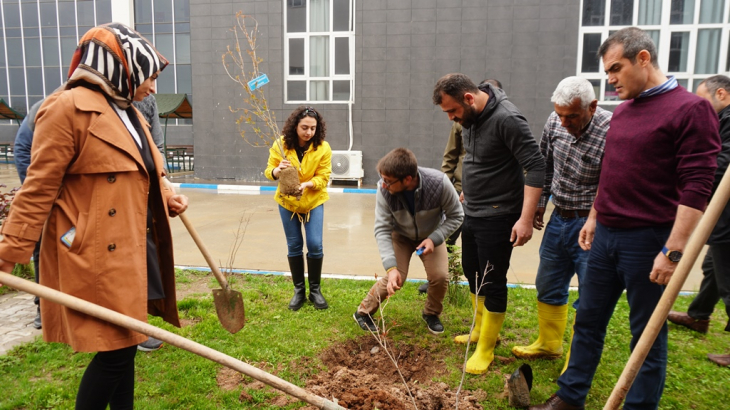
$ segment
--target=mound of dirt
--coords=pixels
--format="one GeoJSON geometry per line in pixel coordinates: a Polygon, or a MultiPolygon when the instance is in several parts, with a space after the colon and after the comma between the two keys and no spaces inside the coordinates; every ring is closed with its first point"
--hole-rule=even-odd
{"type": "MultiPolygon", "coordinates": [[[[430,380],[445,367],[440,361],[433,358],[429,352],[420,347],[401,343],[389,346],[390,354],[397,360],[398,366],[413,398],[410,397],[395,366],[382,347],[369,335],[336,345],[319,356],[329,370],[315,375],[306,382],[306,389],[312,393],[331,400],[336,399],[338,404],[351,410],[390,410],[413,409],[415,404],[419,410],[432,410],[454,408],[456,403],[456,391],[451,389],[444,383],[435,383],[430,380]]],[[[459,395],[459,408],[465,410],[483,409],[477,402],[487,397],[483,391],[474,392],[462,391],[459,395]]],[[[303,409],[314,410],[312,405],[303,409]]]]}

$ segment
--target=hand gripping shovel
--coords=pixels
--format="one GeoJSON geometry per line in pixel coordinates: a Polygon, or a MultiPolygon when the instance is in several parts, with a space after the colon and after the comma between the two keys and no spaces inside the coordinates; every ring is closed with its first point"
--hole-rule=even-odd
{"type": "MultiPolygon", "coordinates": [[[[188,231],[210,267],[222,289],[213,289],[214,302],[219,320],[222,326],[233,335],[243,328],[245,324],[245,311],[242,296],[240,292],[232,290],[224,275],[215,263],[191,222],[190,223],[185,213],[178,215],[188,231]]],[[[165,186],[174,192],[174,188],[170,182],[165,179],[165,186]]]]}
{"type": "Polygon", "coordinates": [[[181,220],[189,232],[194,241],[200,250],[219,283],[222,289],[213,289],[214,302],[219,320],[222,326],[231,333],[234,334],[243,328],[245,323],[245,314],[244,305],[241,293],[230,288],[225,276],[220,270],[213,260],[202,241],[197,232],[184,213],[179,215],[181,220]]]}
{"type": "Polygon", "coordinates": [[[0,271],[0,283],[25,292],[35,295],[52,302],[106,321],[122,327],[154,337],[169,344],[188,351],[249,376],[285,393],[324,410],[345,410],[344,408],[331,401],[311,393],[295,385],[239,360],[196,342],[109,309],[15,276],[0,271]]]}

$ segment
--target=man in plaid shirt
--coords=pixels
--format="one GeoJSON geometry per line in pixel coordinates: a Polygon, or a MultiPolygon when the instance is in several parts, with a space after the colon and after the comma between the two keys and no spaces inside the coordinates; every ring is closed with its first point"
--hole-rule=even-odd
{"type": "MultiPolygon", "coordinates": [[[[588,252],[580,248],[578,241],[580,231],[587,218],[596,196],[606,136],[612,113],[597,106],[593,85],[586,79],[578,77],[568,77],[559,83],[551,99],[556,110],[549,116],[542,135],[540,150],[546,161],[545,184],[533,222],[534,228],[540,230],[544,226],[543,217],[549,197],[552,195],[555,208],[546,228],[540,248],[540,263],[537,275],[539,337],[531,346],[515,346],[512,350],[513,354],[521,359],[558,358],[563,354],[562,342],[567,320],[568,287],[575,272],[581,284],[586,270],[588,252]]],[[[577,300],[572,307],[578,308],[577,300]]]]}

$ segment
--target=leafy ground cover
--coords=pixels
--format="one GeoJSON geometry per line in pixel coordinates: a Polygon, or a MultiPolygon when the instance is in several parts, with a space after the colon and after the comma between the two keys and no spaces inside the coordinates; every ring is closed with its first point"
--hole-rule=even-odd
{"type": "MultiPolygon", "coordinates": [[[[151,323],[238,358],[311,391],[324,392],[339,386],[341,395],[350,385],[363,389],[362,382],[370,373],[381,385],[394,370],[370,336],[361,330],[352,319],[352,314],[372,283],[368,281],[324,280],[323,291],[331,306],[328,310],[318,311],[309,303],[296,313],[286,308],[292,291],[288,277],[256,275],[236,276],[232,281],[234,288],[242,292],[246,307],[247,325],[236,335],[228,334],[218,323],[210,290],[217,286],[211,275],[192,271],[178,271],[179,305],[183,328],[176,329],[153,317],[151,323]]],[[[136,366],[136,407],[141,409],[300,408],[305,405],[257,382],[185,351],[166,345],[160,351],[138,354],[136,366]]],[[[442,319],[447,331],[441,336],[429,335],[420,316],[425,297],[417,295],[417,283],[407,283],[385,309],[386,321],[392,327],[387,336],[411,385],[423,394],[440,390],[441,396],[451,400],[461,378],[464,348],[452,342],[453,335],[467,332],[471,322],[471,306],[446,304],[442,319]]],[[[93,355],[73,352],[65,345],[49,344],[37,340],[17,347],[0,359],[0,409],[72,409],[81,375],[93,355]]],[[[666,386],[660,409],[704,409],[727,408],[727,383],[730,369],[718,367],[706,359],[706,352],[723,353],[730,350],[730,340],[722,330],[728,318],[718,304],[709,334],[701,335],[670,324],[669,359],[666,386]]],[[[527,344],[536,337],[537,322],[534,289],[510,288],[510,303],[495,361],[485,375],[466,375],[462,395],[486,409],[509,409],[504,387],[506,379],[523,361],[513,359],[509,349],[516,344],[527,344]]],[[[629,356],[628,306],[623,298],[619,303],[609,328],[603,357],[586,406],[592,409],[603,407],[629,356]]],[[[563,365],[562,360],[538,360],[531,362],[535,377],[531,396],[533,403],[542,402],[557,389],[555,382],[563,365]]],[[[383,397],[378,409],[399,408],[393,401],[402,385],[394,382],[383,397]]],[[[680,297],[675,308],[685,310],[692,297],[680,297]]],[[[373,408],[373,404],[355,404],[351,408],[373,408]]],[[[452,402],[444,404],[446,408],[455,408],[452,402]]]]}

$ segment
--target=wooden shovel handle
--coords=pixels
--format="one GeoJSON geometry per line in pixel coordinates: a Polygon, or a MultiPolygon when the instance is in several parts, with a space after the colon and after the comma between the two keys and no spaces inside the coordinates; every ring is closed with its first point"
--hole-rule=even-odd
{"type": "Polygon", "coordinates": [[[25,292],[35,295],[52,302],[140,333],[151,336],[177,347],[188,351],[232,369],[258,380],[278,390],[325,410],[344,410],[344,408],[326,399],[311,393],[295,385],[239,360],[196,342],[109,309],[38,284],[0,271],[0,283],[25,292]]]}
{"type": "MultiPolygon", "coordinates": [[[[215,262],[192,224],[187,217],[185,213],[180,213],[179,217],[185,226],[194,241],[201,252],[223,290],[228,290],[229,286],[225,276],[220,270],[218,266],[215,262]]],[[[165,185],[166,187],[174,192],[174,188],[168,179],[164,179],[165,185]]]]}
{"type": "Polygon", "coordinates": [[[184,213],[179,215],[181,220],[187,229],[215,276],[221,286],[221,289],[228,290],[229,286],[224,274],[222,273],[205,246],[196,230],[185,214],[184,213]]]}

